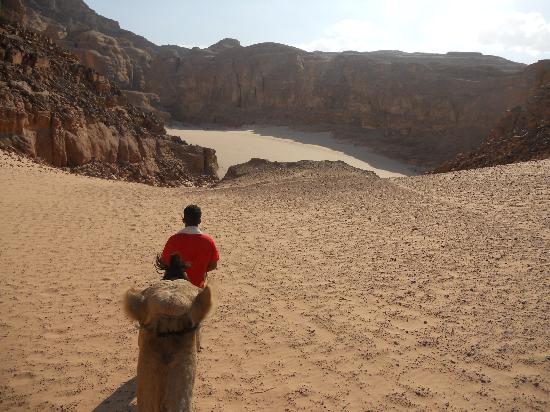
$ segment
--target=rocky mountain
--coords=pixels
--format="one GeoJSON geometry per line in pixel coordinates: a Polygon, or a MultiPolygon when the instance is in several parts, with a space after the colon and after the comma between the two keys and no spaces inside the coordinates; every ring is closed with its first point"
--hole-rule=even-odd
{"type": "Polygon", "coordinates": [[[233,126],[255,123],[286,125],[334,131],[335,136],[368,146],[383,154],[422,166],[436,166],[460,153],[472,150],[478,147],[506,110],[524,103],[535,82],[533,70],[502,58],[474,53],[451,52],[446,54],[408,53],[394,51],[326,53],[306,51],[276,43],[265,43],[244,47],[235,39],[225,39],[205,49],[155,45],[143,38],[120,28],[117,22],[98,15],[80,0],[5,0],[1,18],[5,21],[16,21],[43,32],[60,44],[71,49],[84,64],[93,68],[132,93],[132,101],[149,110],[169,112],[175,119],[189,123],[211,123],[233,126]]]}
{"type": "Polygon", "coordinates": [[[454,159],[445,163],[434,171],[437,172],[445,172],[506,164],[524,161],[545,159],[550,157],[550,61],[542,61],[530,67],[534,73],[536,85],[525,103],[508,111],[493,129],[487,138],[477,150],[464,154],[460,154],[454,159]]]}
{"type": "Polygon", "coordinates": [[[29,30],[3,25],[0,29],[0,148],[14,150],[58,167],[66,167],[73,171],[94,176],[109,177],[161,185],[200,184],[215,180],[217,163],[214,150],[186,144],[176,137],[167,136],[162,122],[152,114],[130,105],[118,87],[94,70],[81,64],[75,56],[65,49],[59,47],[48,38],[29,30]]]}
{"type": "Polygon", "coordinates": [[[242,47],[233,41],[223,41],[224,48],[194,49],[184,59],[166,58],[159,65],[157,72],[165,71],[161,78],[175,79],[167,82],[151,80],[149,84],[159,95],[161,100],[175,118],[191,123],[213,123],[235,125],[259,123],[307,126],[323,130],[333,130],[336,136],[369,146],[384,154],[420,165],[438,164],[458,152],[475,148],[506,109],[524,101],[533,79],[523,71],[523,66],[490,56],[454,54],[446,55],[421,55],[396,52],[364,53],[311,53],[279,44],[264,44],[242,47]]]}
{"type": "Polygon", "coordinates": [[[82,0],[3,0],[2,17],[4,21],[16,22],[43,33],[60,45],[69,49],[78,56],[83,64],[93,68],[124,89],[133,89],[138,90],[144,88],[147,64],[154,56],[158,47],[144,38],[128,31],[121,29],[118,22],[99,15],[92,10],[82,0]]]}
{"type": "Polygon", "coordinates": [[[2,0],[3,6],[0,10],[0,21],[19,24],[44,34],[61,46],[70,50],[80,59],[81,63],[94,69],[119,86],[125,95],[127,90],[135,91],[128,97],[131,102],[164,118],[170,117],[159,104],[158,96],[153,93],[138,93],[146,89],[145,79],[151,61],[161,48],[142,37],[121,28],[117,22],[99,15],[92,10],[82,0],[2,0]]]}

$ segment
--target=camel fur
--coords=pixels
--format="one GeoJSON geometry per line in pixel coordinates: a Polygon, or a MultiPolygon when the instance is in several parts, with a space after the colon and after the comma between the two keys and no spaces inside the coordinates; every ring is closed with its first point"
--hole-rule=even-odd
{"type": "Polygon", "coordinates": [[[137,374],[137,403],[139,412],[186,412],[192,409],[192,394],[195,377],[197,358],[198,329],[202,320],[206,317],[212,306],[212,293],[208,285],[203,290],[182,279],[172,281],[162,280],[142,291],[133,288],[126,292],[125,308],[128,315],[139,322],[140,328],[138,341],[139,351],[137,374]]]}

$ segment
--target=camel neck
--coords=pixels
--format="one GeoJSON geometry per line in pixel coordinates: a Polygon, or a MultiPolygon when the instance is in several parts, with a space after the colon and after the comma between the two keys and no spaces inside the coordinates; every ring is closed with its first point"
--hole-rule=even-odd
{"type": "Polygon", "coordinates": [[[192,396],[195,377],[197,357],[195,332],[176,338],[157,338],[149,335],[147,331],[140,331],[140,356],[138,360],[137,388],[138,396],[138,405],[140,410],[162,410],[184,412],[192,411],[192,396]],[[154,376],[150,373],[154,370],[154,376]]]}

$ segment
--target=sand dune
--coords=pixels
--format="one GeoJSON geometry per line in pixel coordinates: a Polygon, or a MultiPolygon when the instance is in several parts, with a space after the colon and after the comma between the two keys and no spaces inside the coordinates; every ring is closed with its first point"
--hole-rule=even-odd
{"type": "Polygon", "coordinates": [[[204,229],[216,237],[221,253],[220,269],[211,275],[217,290],[217,309],[204,325],[194,406],[198,411],[317,410],[352,411],[400,409],[501,410],[549,410],[550,399],[550,160],[450,174],[384,180],[349,171],[247,177],[213,189],[163,188],[72,175],[0,153],[0,313],[0,410],[131,410],[138,348],[136,327],[123,316],[118,300],[131,285],[145,286],[159,277],[151,263],[167,237],[179,228],[181,206],[195,201],[204,208],[204,229]]]}

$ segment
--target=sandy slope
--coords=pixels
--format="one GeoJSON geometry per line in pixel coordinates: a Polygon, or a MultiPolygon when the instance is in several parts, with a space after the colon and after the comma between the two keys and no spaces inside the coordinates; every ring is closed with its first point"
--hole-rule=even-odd
{"type": "Polygon", "coordinates": [[[205,326],[195,398],[196,410],[321,410],[446,409],[550,409],[550,161],[434,176],[385,180],[350,172],[257,177],[213,189],[168,189],[75,176],[0,155],[0,313],[0,410],[128,410],[133,397],[138,331],[123,315],[118,301],[124,290],[135,283],[143,287],[158,277],[151,263],[167,236],[178,229],[181,205],[195,201],[204,207],[204,228],[218,239],[222,267],[213,275],[218,289],[218,308],[205,326]]]}

